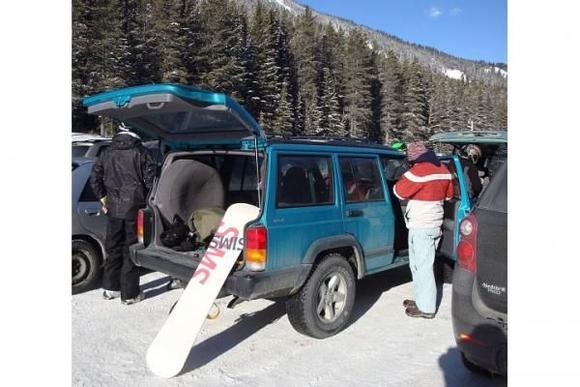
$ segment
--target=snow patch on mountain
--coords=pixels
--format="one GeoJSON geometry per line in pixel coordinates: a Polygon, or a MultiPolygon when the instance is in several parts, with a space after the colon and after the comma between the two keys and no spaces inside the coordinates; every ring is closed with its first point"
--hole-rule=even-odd
{"type": "Polygon", "coordinates": [[[496,66],[492,67],[489,67],[484,69],[484,72],[488,73],[492,72],[500,75],[504,77],[505,78],[507,78],[508,74],[508,72],[496,66]]]}
{"type": "Polygon", "coordinates": [[[444,69],[443,73],[448,77],[453,79],[462,80],[465,78],[465,74],[460,70],[456,69],[444,69]]]}
{"type": "Polygon", "coordinates": [[[284,8],[288,11],[294,13],[294,10],[289,6],[285,3],[285,0],[270,0],[270,2],[273,2],[278,4],[284,8]]]}

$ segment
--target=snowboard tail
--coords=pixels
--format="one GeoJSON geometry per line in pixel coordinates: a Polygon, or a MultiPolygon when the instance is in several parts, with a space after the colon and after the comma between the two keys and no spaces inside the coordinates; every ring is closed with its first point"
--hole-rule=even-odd
{"type": "Polygon", "coordinates": [[[259,208],[245,203],[235,203],[228,208],[219,227],[193,275],[177,303],[148,349],[146,357],[148,367],[156,375],[167,378],[173,377],[181,371],[199,332],[218,294],[244,246],[243,234],[245,224],[257,217],[259,213],[259,208]]]}

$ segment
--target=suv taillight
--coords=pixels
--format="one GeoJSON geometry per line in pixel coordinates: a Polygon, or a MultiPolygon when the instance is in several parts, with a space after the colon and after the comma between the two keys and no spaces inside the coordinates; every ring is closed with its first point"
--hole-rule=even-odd
{"type": "Polygon", "coordinates": [[[139,243],[144,243],[144,211],[143,209],[139,209],[137,215],[137,238],[139,243]]]}
{"type": "Polygon", "coordinates": [[[257,226],[247,227],[245,234],[245,238],[244,257],[249,270],[256,271],[261,271],[265,270],[267,258],[267,228],[262,225],[255,225],[257,226]]]}
{"type": "Polygon", "coordinates": [[[473,273],[476,271],[477,263],[476,265],[477,253],[477,229],[478,225],[476,215],[471,214],[461,221],[460,226],[460,240],[457,247],[457,262],[461,268],[473,273]]]}

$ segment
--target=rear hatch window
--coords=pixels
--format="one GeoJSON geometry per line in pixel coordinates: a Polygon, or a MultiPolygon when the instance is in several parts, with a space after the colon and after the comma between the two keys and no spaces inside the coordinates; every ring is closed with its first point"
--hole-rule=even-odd
{"type": "Polygon", "coordinates": [[[88,113],[109,117],[129,125],[137,132],[147,138],[163,138],[168,144],[185,142],[223,144],[239,144],[242,138],[249,136],[265,137],[264,131],[249,113],[233,99],[223,94],[175,84],[159,84],[131,87],[102,93],[84,99],[83,103],[88,109],[88,113]]]}

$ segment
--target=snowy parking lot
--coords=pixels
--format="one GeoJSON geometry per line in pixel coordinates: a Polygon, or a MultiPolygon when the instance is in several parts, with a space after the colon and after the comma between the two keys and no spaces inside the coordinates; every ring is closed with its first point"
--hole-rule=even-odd
{"type": "Polygon", "coordinates": [[[312,339],[296,332],[289,323],[283,304],[265,300],[245,302],[232,309],[224,308],[230,297],[218,300],[222,312],[217,319],[206,321],[182,373],[177,377],[167,380],[155,376],[146,368],[145,357],[146,350],[165,320],[170,307],[179,297],[181,290],[166,291],[167,277],[159,272],[141,276],[141,285],[147,298],[139,304],[124,307],[119,300],[104,301],[98,289],[72,296],[72,385],[77,386],[341,386],[505,386],[507,379],[472,374],[463,367],[453,336],[451,320],[451,285],[445,285],[441,292],[441,302],[437,316],[432,320],[407,318],[401,305],[402,299],[412,297],[412,285],[408,268],[404,267],[366,278],[358,283],[356,303],[350,326],[336,336],[323,340],[312,339]]]}

